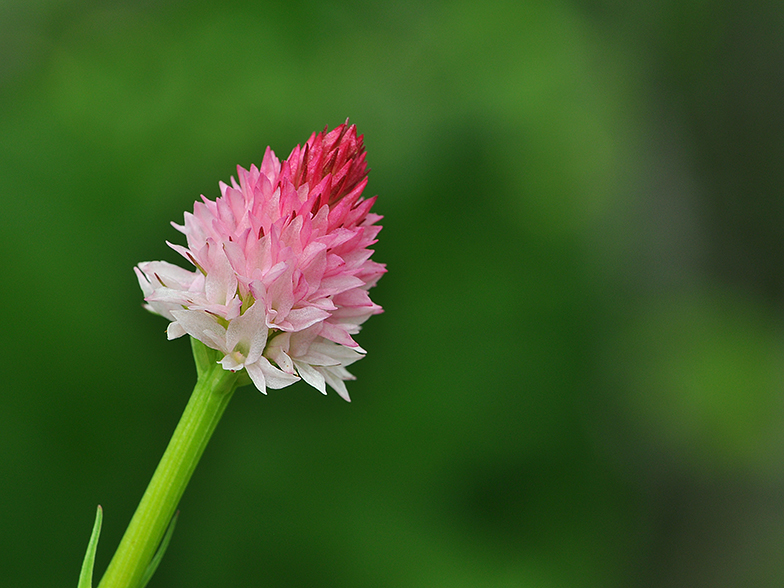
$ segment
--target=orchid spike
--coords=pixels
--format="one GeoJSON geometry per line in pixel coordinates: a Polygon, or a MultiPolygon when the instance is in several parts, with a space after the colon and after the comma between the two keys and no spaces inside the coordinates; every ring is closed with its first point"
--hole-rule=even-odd
{"type": "Polygon", "coordinates": [[[382,216],[369,212],[376,198],[362,199],[368,173],[363,138],[348,121],[332,130],[313,134],[303,146],[297,146],[282,163],[268,146],[259,167],[237,168],[237,181],[233,177],[230,185],[220,183],[221,196],[212,202],[204,197],[195,203],[193,213],[185,212],[183,225],[172,224],[186,236],[187,246],[168,244],[196,268],[193,272],[163,261],[143,262],[134,268],[145,297],[145,308],[170,320],[167,332],[169,340],[187,334],[219,352],[224,370],[244,371],[259,390],[282,388],[301,379],[326,394],[326,383],[349,401],[345,381],[354,378],[345,368],[366,354],[354,339],[364,321],[383,310],[371,301],[368,292],[386,270],[384,265],[370,260],[382,216]]]}

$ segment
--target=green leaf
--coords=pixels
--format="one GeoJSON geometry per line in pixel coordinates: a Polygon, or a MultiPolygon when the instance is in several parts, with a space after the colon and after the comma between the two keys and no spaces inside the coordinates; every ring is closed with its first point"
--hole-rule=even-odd
{"type": "Polygon", "coordinates": [[[146,569],[138,586],[138,588],[144,588],[147,584],[156,570],[167,548],[173,533],[177,519],[179,515],[179,510],[172,518],[165,534],[155,554],[146,569]]]}
{"type": "Polygon", "coordinates": [[[95,556],[102,523],[102,509],[100,505],[97,508],[96,517],[81,570],[79,578],[78,588],[92,588],[92,579],[95,556]]]}

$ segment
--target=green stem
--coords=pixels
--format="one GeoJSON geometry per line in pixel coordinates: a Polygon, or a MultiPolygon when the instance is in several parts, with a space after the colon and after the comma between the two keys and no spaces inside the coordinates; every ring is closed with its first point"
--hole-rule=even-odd
{"type": "Polygon", "coordinates": [[[213,432],[231,398],[238,383],[238,375],[225,370],[216,363],[209,350],[196,340],[191,340],[198,370],[198,380],[180,421],[127,529],[100,583],[98,588],[134,588],[138,586],[159,545],[174,514],[180,499],[213,432]]]}

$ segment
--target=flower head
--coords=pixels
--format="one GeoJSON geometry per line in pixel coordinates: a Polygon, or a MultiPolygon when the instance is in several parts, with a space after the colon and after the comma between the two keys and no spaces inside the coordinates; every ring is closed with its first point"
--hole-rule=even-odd
{"type": "Polygon", "coordinates": [[[370,247],[376,240],[381,216],[369,212],[375,200],[360,197],[368,181],[363,137],[357,135],[355,126],[347,123],[311,136],[304,146],[297,146],[282,164],[268,147],[259,167],[237,168],[239,181],[220,183],[221,196],[212,202],[204,197],[195,203],[193,213],[185,212],[183,225],[172,224],[187,237],[187,247],[168,243],[197,269],[190,271],[163,261],[140,263],[135,269],[148,309],[169,319],[168,338],[172,340],[186,333],[223,354],[220,364],[231,372],[244,369],[258,389],[281,388],[302,379],[326,394],[326,383],[349,401],[344,381],[353,378],[345,368],[366,353],[352,338],[366,319],[383,310],[369,299],[368,291],[386,270],[384,265],[372,261],[370,247]]]}

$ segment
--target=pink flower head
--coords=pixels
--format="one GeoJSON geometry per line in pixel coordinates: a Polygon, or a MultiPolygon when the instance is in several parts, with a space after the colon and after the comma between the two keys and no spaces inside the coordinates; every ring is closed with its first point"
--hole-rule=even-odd
{"type": "Polygon", "coordinates": [[[383,310],[369,299],[368,291],[386,270],[384,266],[370,259],[382,216],[369,212],[376,198],[364,199],[360,196],[368,180],[363,137],[347,122],[331,131],[312,135],[304,146],[297,146],[282,164],[268,146],[260,167],[238,168],[238,182],[233,178],[230,186],[220,182],[221,197],[212,202],[203,196],[184,217],[184,226],[172,224],[187,237],[187,247],[168,244],[196,267],[192,272],[163,261],[140,263],[135,269],[148,309],[171,320],[167,332],[169,340],[188,334],[224,355],[220,361],[224,369],[235,371],[245,369],[259,391],[281,388],[302,379],[325,394],[327,383],[349,401],[344,381],[354,377],[344,368],[366,353],[353,339],[364,320],[383,310]]]}

